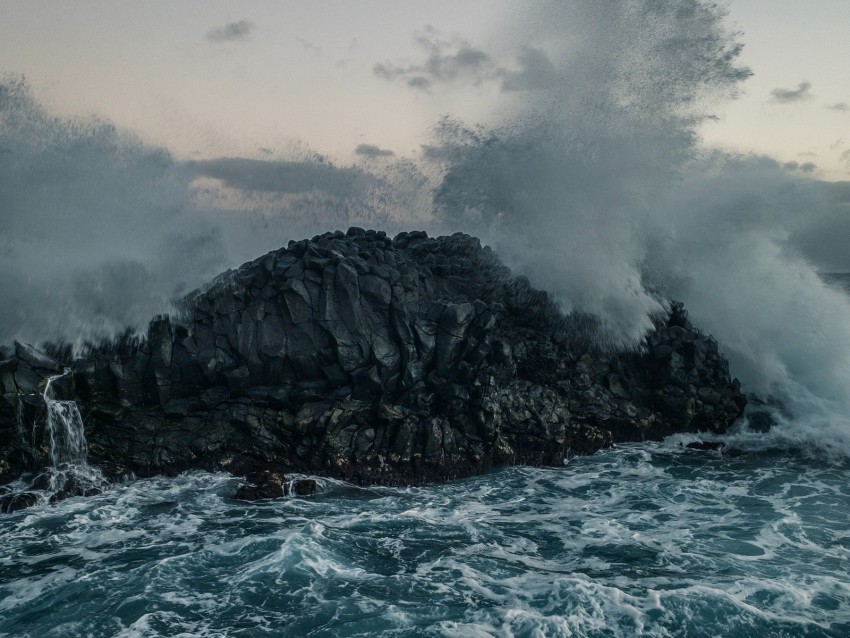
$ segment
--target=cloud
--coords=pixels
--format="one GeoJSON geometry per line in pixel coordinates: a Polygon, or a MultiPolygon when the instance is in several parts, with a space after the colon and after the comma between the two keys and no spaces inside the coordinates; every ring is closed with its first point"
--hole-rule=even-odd
{"type": "Polygon", "coordinates": [[[376,177],[356,168],[339,168],[327,163],[312,161],[269,161],[236,157],[224,157],[210,160],[192,161],[187,164],[197,177],[206,177],[219,180],[229,187],[244,191],[254,191],[281,194],[296,194],[314,192],[322,192],[341,197],[360,196],[378,183],[376,177]]]}
{"type": "Polygon", "coordinates": [[[491,81],[501,81],[501,91],[506,92],[535,90],[551,86],[558,81],[558,71],[545,51],[532,47],[524,47],[516,59],[515,69],[507,68],[497,63],[490,54],[457,37],[447,38],[431,26],[416,35],[415,41],[419,47],[427,52],[427,56],[422,62],[405,64],[388,62],[375,64],[372,71],[376,76],[390,81],[403,80],[410,89],[428,92],[436,85],[458,82],[470,83],[475,86],[491,81]]]}
{"type": "Polygon", "coordinates": [[[415,64],[378,63],[373,68],[373,72],[376,76],[390,81],[401,79],[412,89],[427,91],[435,84],[463,81],[478,85],[485,81],[498,77],[501,71],[495,64],[490,55],[466,41],[455,37],[447,39],[430,25],[417,35],[415,41],[427,54],[426,60],[415,64]]]}
{"type": "Polygon", "coordinates": [[[296,36],[296,41],[307,51],[315,55],[316,56],[320,56],[323,52],[321,47],[299,36],[296,36]]]}
{"type": "Polygon", "coordinates": [[[246,40],[255,27],[251,21],[244,20],[228,23],[223,26],[212,29],[206,34],[206,38],[212,42],[219,43],[241,41],[246,40]]]}
{"type": "Polygon", "coordinates": [[[811,98],[810,90],[811,88],[811,83],[807,81],[802,81],[796,89],[777,88],[771,91],[772,98],[771,102],[784,104],[802,101],[811,98]]]}
{"type": "Polygon", "coordinates": [[[517,59],[520,69],[519,71],[500,70],[503,91],[516,91],[540,89],[551,85],[557,76],[557,72],[554,65],[543,50],[530,47],[525,47],[517,59]]]}
{"type": "Polygon", "coordinates": [[[809,162],[799,163],[795,161],[791,161],[783,164],[783,166],[786,170],[797,171],[804,173],[811,173],[815,171],[817,167],[813,162],[809,162]]]}
{"type": "Polygon", "coordinates": [[[850,112],[850,105],[844,102],[839,102],[832,105],[826,106],[827,109],[842,112],[850,112]]]}
{"type": "Polygon", "coordinates": [[[384,149],[372,144],[359,144],[356,148],[354,152],[358,155],[371,158],[386,157],[391,157],[395,155],[393,151],[388,149],[384,149]]]}
{"type": "Polygon", "coordinates": [[[421,76],[415,76],[407,80],[407,85],[411,88],[419,90],[422,90],[427,92],[430,88],[432,83],[427,77],[421,76]]]}
{"type": "Polygon", "coordinates": [[[846,165],[849,170],[850,168],[850,149],[846,150],[841,154],[840,159],[846,165]]]}

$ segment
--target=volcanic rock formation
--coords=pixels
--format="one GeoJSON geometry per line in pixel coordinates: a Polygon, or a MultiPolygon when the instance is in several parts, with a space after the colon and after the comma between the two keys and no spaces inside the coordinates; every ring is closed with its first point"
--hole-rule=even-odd
{"type": "Polygon", "coordinates": [[[382,233],[354,228],[295,242],[220,276],[207,288],[187,296],[181,316],[152,320],[145,339],[127,336],[74,359],[69,348],[48,346],[41,350],[21,344],[0,351],[0,473],[6,481],[48,464],[42,391],[46,379],[70,367],[71,373],[54,382],[54,394],[77,401],[86,425],[90,463],[103,467],[109,476],[171,474],[192,468],[223,469],[238,474],[305,472],[367,483],[416,483],[466,476],[509,463],[561,465],[570,455],[591,453],[615,442],[658,438],[680,431],[723,431],[742,411],[745,400],[714,340],[693,328],[682,305],[673,302],[640,352],[610,352],[593,347],[594,319],[579,315],[563,316],[546,293],[533,289],[524,277],[516,277],[477,239],[461,234],[430,239],[424,232],[401,233],[392,240],[382,233]]]}

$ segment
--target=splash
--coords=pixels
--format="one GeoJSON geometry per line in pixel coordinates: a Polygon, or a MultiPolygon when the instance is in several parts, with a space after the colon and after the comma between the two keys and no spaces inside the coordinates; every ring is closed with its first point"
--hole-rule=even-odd
{"type": "Polygon", "coordinates": [[[518,95],[503,83],[504,121],[496,126],[474,128],[447,117],[436,129],[431,156],[443,167],[444,177],[435,197],[437,212],[447,225],[480,234],[516,269],[553,294],[565,311],[582,310],[600,317],[600,345],[640,348],[655,315],[665,310],[665,297],[683,300],[696,324],[716,336],[746,388],[783,407],[777,419],[787,439],[850,451],[850,299],[823,284],[814,265],[801,255],[803,227],[837,219],[846,208],[835,190],[810,178],[791,174],[770,158],[713,151],[701,146],[699,131],[714,118],[714,109],[735,95],[750,71],[736,63],[741,49],[716,3],[626,0],[602,3],[580,0],[535,5],[519,23],[515,40],[534,29],[537,55],[547,60],[524,83],[537,88],[518,95]]]}
{"type": "Polygon", "coordinates": [[[139,139],[98,118],[78,119],[53,116],[35,100],[26,82],[20,77],[0,78],[0,295],[0,339],[4,343],[17,339],[36,343],[48,339],[77,343],[108,338],[129,328],[141,329],[154,314],[167,311],[174,296],[193,287],[222,268],[223,252],[217,229],[201,218],[191,201],[190,176],[166,151],[148,146],[139,139]]]}
{"type": "Polygon", "coordinates": [[[552,292],[566,311],[582,310],[602,318],[604,342],[616,347],[634,346],[652,326],[651,317],[664,311],[664,302],[651,292],[641,272],[649,238],[658,224],[657,201],[684,172],[698,145],[697,126],[711,115],[710,104],[735,93],[737,84],[751,73],[734,63],[742,47],[724,27],[721,14],[713,5],[695,1],[625,1],[601,3],[582,0],[575,2],[548,2],[536,5],[520,21],[516,40],[535,32],[536,56],[547,61],[535,71],[526,67],[524,86],[532,87],[519,102],[512,89],[519,80],[503,85],[506,121],[490,130],[474,131],[448,119],[437,128],[436,155],[446,162],[446,175],[436,197],[439,212],[450,224],[466,226],[490,239],[506,259],[539,286],[552,292]]]}
{"type": "Polygon", "coordinates": [[[363,160],[360,166],[338,167],[319,154],[295,144],[278,157],[183,161],[100,118],[67,118],[53,115],[36,100],[25,79],[15,76],[0,77],[0,299],[0,343],[62,341],[80,347],[130,331],[143,332],[152,316],[171,312],[175,300],[225,270],[296,239],[352,224],[401,231],[430,215],[430,187],[415,163],[409,160],[363,160]]]}

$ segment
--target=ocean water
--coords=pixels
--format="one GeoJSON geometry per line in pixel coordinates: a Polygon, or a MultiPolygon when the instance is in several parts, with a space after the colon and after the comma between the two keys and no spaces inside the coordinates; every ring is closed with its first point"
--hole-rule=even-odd
{"type": "Polygon", "coordinates": [[[767,444],[738,455],[686,450],[679,438],[660,443],[626,445],[553,468],[512,467],[451,484],[409,488],[361,487],[321,478],[315,496],[246,503],[232,498],[240,480],[227,474],[191,473],[174,478],[153,478],[115,486],[101,495],[35,507],[0,518],[0,636],[121,636],[475,636],[842,637],[850,634],[850,462],[767,444]]]}

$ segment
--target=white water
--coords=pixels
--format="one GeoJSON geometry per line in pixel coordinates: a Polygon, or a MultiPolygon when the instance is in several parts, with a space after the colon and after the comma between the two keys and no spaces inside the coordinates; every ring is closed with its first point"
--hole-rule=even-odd
{"type": "Polygon", "coordinates": [[[66,369],[64,373],[49,378],[45,386],[43,396],[47,411],[46,426],[50,441],[50,457],[51,463],[54,468],[66,463],[87,465],[87,445],[82,417],[76,403],[71,400],[55,400],[51,386],[54,381],[68,375],[71,371],[66,369]]]}
{"type": "Polygon", "coordinates": [[[815,263],[801,254],[799,234],[848,212],[832,187],[791,173],[769,158],[716,151],[701,146],[699,132],[734,94],[750,72],[737,63],[738,44],[716,4],[696,1],[574,1],[530,4],[506,38],[534,43],[550,62],[544,83],[521,97],[505,94],[503,124],[476,129],[449,120],[439,127],[433,155],[441,160],[446,176],[436,195],[437,210],[448,226],[465,228],[484,237],[510,265],[553,294],[565,310],[580,309],[600,317],[603,342],[620,347],[638,346],[664,303],[655,293],[683,301],[696,325],[715,336],[746,390],[782,403],[786,411],[783,427],[789,437],[850,455],[850,298],[821,282],[815,263]]]}
{"type": "Polygon", "coordinates": [[[69,368],[62,373],[48,378],[43,394],[46,408],[46,420],[45,425],[50,443],[50,457],[51,467],[46,470],[49,482],[48,494],[39,495],[44,500],[63,490],[70,490],[72,494],[78,492],[100,491],[108,484],[100,471],[88,464],[88,450],[83,419],[75,401],[55,399],[52,386],[55,381],[64,377],[71,373],[69,368]]]}
{"type": "Polygon", "coordinates": [[[776,449],[734,458],[688,451],[672,441],[665,444],[632,445],[572,461],[564,468],[512,468],[446,485],[412,488],[360,487],[320,478],[316,496],[246,503],[232,498],[239,481],[229,475],[197,473],[138,481],[88,499],[71,499],[50,507],[39,506],[0,519],[0,544],[9,550],[0,561],[0,636],[121,636],[126,638],[165,636],[376,636],[399,638],[426,636],[713,638],[717,637],[844,638],[850,628],[848,464],[776,449]]]}

